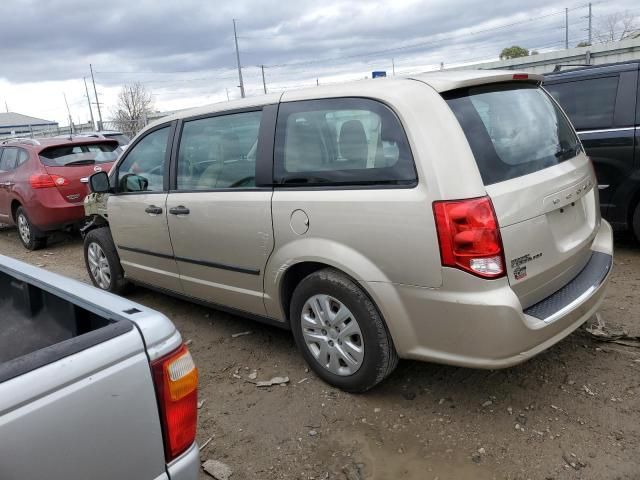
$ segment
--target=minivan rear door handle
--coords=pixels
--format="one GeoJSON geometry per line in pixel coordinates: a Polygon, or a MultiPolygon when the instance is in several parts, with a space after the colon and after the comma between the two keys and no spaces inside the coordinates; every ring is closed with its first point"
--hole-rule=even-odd
{"type": "Polygon", "coordinates": [[[174,207],[169,210],[169,213],[175,215],[187,215],[191,212],[190,211],[189,209],[183,206],[177,206],[179,207],[174,207]]]}
{"type": "Polygon", "coordinates": [[[161,207],[158,207],[154,205],[149,205],[145,210],[146,213],[150,215],[157,215],[162,214],[163,210],[161,207]]]}

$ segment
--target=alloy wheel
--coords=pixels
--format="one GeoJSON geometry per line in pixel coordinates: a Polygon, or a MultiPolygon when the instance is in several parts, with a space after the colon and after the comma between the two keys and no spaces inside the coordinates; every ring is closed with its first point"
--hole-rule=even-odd
{"type": "Polygon", "coordinates": [[[343,303],[331,296],[322,294],[311,296],[304,304],[301,315],[302,334],[307,347],[317,362],[330,372],[340,376],[349,376],[357,372],[362,365],[364,358],[364,341],[360,327],[354,315],[343,303]]]}
{"type": "Polygon", "coordinates": [[[32,234],[30,226],[28,221],[25,215],[21,213],[18,217],[18,230],[21,238],[24,244],[29,244],[31,240],[31,236],[32,234]]]}
{"type": "Polygon", "coordinates": [[[111,284],[111,271],[109,263],[103,250],[99,244],[95,243],[90,243],[88,247],[88,261],[91,274],[93,278],[101,289],[108,290],[111,284]]]}

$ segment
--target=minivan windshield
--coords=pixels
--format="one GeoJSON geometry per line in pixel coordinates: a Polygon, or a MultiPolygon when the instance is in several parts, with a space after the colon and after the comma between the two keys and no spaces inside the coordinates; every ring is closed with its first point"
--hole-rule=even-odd
{"type": "Polygon", "coordinates": [[[451,92],[447,92],[443,95],[462,127],[473,153],[485,186],[526,175],[547,168],[574,157],[580,152],[581,146],[573,128],[559,107],[542,88],[532,84],[512,83],[467,88],[451,92]]]}
{"type": "Polygon", "coordinates": [[[61,145],[44,149],[40,154],[41,163],[46,166],[63,166],[86,165],[113,162],[117,159],[121,150],[116,142],[109,141],[101,143],[61,145]]]}

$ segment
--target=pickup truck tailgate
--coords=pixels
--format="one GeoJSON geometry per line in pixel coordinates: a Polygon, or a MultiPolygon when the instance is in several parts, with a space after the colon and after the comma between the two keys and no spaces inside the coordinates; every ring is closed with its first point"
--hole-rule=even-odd
{"type": "Polygon", "coordinates": [[[4,480],[45,478],[50,479],[153,479],[165,476],[165,463],[161,427],[149,364],[142,339],[137,329],[133,328],[129,332],[63,359],[2,383],[0,390],[12,394],[0,396],[0,478],[4,480]]]}

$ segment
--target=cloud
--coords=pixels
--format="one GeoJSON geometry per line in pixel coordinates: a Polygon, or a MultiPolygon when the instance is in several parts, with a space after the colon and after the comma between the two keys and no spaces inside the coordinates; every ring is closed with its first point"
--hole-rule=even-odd
{"type": "MultiPolygon", "coordinates": [[[[111,103],[119,85],[140,80],[154,92],[158,106],[226,99],[225,89],[229,88],[233,97],[237,94],[232,18],[238,19],[239,42],[248,91],[258,93],[262,87],[259,65],[266,65],[266,75],[272,88],[282,88],[288,84],[308,83],[317,77],[331,79],[359,76],[378,68],[390,70],[392,57],[399,71],[439,64],[495,57],[504,46],[519,44],[529,48],[550,48],[563,46],[564,9],[552,0],[527,2],[472,0],[383,0],[375,2],[363,0],[240,0],[230,1],[182,0],[178,2],[131,0],[4,0],[0,26],[0,100],[5,96],[11,104],[27,85],[74,85],[74,103],[81,105],[84,87],[80,80],[89,74],[89,63],[94,65],[97,81],[106,103],[111,103]],[[506,28],[495,28],[506,24],[516,24],[506,28]]],[[[586,10],[581,2],[574,0],[571,4],[570,25],[571,44],[586,38],[586,10]]],[[[634,0],[619,0],[615,6],[606,3],[593,6],[597,14],[634,7],[634,0]]]]}

